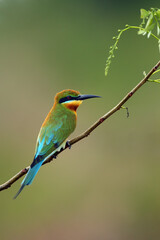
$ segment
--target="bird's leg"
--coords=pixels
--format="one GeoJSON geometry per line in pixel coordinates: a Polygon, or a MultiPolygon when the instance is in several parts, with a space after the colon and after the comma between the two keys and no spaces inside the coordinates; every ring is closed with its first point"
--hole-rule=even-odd
{"type": "Polygon", "coordinates": [[[67,148],[71,149],[71,145],[69,141],[66,142],[66,147],[69,147],[67,148]]]}

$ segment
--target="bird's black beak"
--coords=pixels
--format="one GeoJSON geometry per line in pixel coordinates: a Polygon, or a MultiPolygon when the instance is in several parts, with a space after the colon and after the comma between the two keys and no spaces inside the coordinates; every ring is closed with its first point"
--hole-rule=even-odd
{"type": "Polygon", "coordinates": [[[76,97],[76,100],[85,100],[91,98],[101,98],[101,96],[93,95],[78,95],[80,96],[76,97]]]}

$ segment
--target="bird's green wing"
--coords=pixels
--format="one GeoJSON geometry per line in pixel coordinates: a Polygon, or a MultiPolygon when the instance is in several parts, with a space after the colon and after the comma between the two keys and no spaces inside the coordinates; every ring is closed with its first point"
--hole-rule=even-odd
{"type": "Polygon", "coordinates": [[[57,124],[55,120],[52,120],[52,122],[43,126],[42,127],[38,136],[37,141],[35,155],[34,162],[33,160],[32,166],[36,164],[41,161],[42,161],[61,145],[74,130],[75,129],[75,125],[74,121],[68,121],[67,119],[67,115],[63,115],[58,121],[57,124]]]}

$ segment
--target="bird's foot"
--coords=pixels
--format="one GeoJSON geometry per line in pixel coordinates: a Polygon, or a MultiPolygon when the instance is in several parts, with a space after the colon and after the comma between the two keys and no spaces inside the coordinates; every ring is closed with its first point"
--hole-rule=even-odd
{"type": "Polygon", "coordinates": [[[52,158],[53,156],[53,159],[55,159],[57,158],[57,156],[53,154],[52,158]]]}
{"type": "Polygon", "coordinates": [[[69,149],[71,149],[71,145],[69,141],[68,142],[67,140],[66,145],[69,149]]]}

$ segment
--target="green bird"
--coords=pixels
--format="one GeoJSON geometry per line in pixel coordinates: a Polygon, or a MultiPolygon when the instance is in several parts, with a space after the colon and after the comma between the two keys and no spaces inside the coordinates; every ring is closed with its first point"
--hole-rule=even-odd
{"type": "Polygon", "coordinates": [[[20,193],[26,185],[30,185],[33,181],[37,173],[44,161],[61,149],[65,147],[68,136],[75,130],[77,119],[77,115],[76,111],[78,107],[79,107],[83,100],[91,98],[96,98],[101,96],[91,95],[81,95],[80,92],[68,89],[69,90],[64,90],[56,94],[53,106],[48,114],[41,127],[37,140],[34,158],[26,175],[21,184],[21,186],[14,198],[16,198],[20,193]]]}

